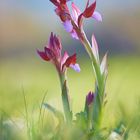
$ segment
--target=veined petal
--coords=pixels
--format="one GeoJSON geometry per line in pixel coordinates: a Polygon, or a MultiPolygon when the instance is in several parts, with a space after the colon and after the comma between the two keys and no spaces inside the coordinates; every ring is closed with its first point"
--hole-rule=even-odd
{"type": "Polygon", "coordinates": [[[95,11],[92,16],[92,17],[98,21],[102,21],[102,17],[100,13],[96,11],[95,11]]]}
{"type": "Polygon", "coordinates": [[[73,56],[69,56],[64,64],[67,68],[68,67],[72,64],[75,64],[76,62],[76,54],[71,55],[73,56]]]}
{"type": "Polygon", "coordinates": [[[81,13],[80,9],[72,2],[72,11],[73,19],[75,22],[76,24],[78,20],[78,18],[81,13]]]}
{"type": "Polygon", "coordinates": [[[48,57],[50,59],[54,59],[56,57],[53,51],[49,48],[45,47],[45,53],[48,57]]]}
{"type": "Polygon", "coordinates": [[[47,50],[46,54],[49,53],[48,56],[50,56],[51,54],[51,56],[56,58],[59,59],[60,59],[61,55],[61,53],[62,47],[60,38],[55,35],[56,34],[51,33],[49,41],[49,45],[45,47],[46,52],[47,50]]]}
{"type": "Polygon", "coordinates": [[[56,47],[56,49],[57,47],[60,52],[62,48],[61,40],[60,37],[59,37],[55,35],[54,36],[54,44],[56,47]]]}
{"type": "Polygon", "coordinates": [[[96,1],[89,6],[88,5],[89,5],[89,1],[88,0],[87,4],[85,11],[83,12],[83,16],[86,18],[88,18],[92,16],[95,10],[96,6],[96,1]]]}
{"type": "Polygon", "coordinates": [[[72,65],[74,64],[72,64],[69,66],[77,72],[80,72],[81,70],[79,64],[75,63],[77,64],[72,65]]]}
{"type": "Polygon", "coordinates": [[[50,59],[45,52],[37,50],[37,52],[42,59],[46,61],[49,61],[50,59]]]}
{"type": "Polygon", "coordinates": [[[49,43],[48,47],[51,49],[52,48],[54,48],[54,33],[53,35],[52,31],[49,39],[49,43]]]}
{"type": "Polygon", "coordinates": [[[61,65],[63,65],[66,61],[69,56],[67,52],[65,51],[63,56],[61,60],[61,65]]]}
{"type": "Polygon", "coordinates": [[[65,71],[66,69],[66,68],[70,67],[74,69],[75,71],[80,72],[80,68],[78,64],[76,64],[76,54],[72,54],[74,55],[68,57],[65,62],[62,66],[62,71],[65,71]]]}
{"type": "Polygon", "coordinates": [[[62,46],[61,43],[60,38],[56,36],[56,35],[51,32],[49,43],[49,46],[48,47],[53,50],[53,49],[57,49],[56,48],[60,50],[61,48],[62,50],[62,46]]]}
{"type": "Polygon", "coordinates": [[[99,56],[98,47],[94,34],[92,36],[92,51],[97,61],[98,63],[99,61],[99,56]]]}
{"type": "Polygon", "coordinates": [[[63,22],[63,25],[66,31],[70,33],[71,31],[72,33],[73,27],[70,20],[65,20],[67,21],[63,22]]]}

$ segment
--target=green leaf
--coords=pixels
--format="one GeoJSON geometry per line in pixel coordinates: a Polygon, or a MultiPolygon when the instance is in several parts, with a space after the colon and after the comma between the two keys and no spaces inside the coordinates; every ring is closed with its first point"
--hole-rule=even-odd
{"type": "Polygon", "coordinates": [[[52,106],[47,103],[44,103],[45,108],[46,108],[53,113],[56,118],[58,118],[59,122],[60,123],[64,122],[64,118],[63,113],[58,110],[52,106]]]}
{"type": "Polygon", "coordinates": [[[75,124],[76,122],[77,127],[81,128],[79,129],[87,130],[87,113],[85,112],[82,112],[78,113],[74,116],[76,116],[75,124]]]}

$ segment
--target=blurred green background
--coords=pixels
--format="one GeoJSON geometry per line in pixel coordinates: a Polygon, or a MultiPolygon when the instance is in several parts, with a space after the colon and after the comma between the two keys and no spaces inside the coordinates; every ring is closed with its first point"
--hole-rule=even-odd
{"type": "MultiPolygon", "coordinates": [[[[43,61],[39,58],[36,52],[36,49],[43,49],[44,45],[48,40],[50,32],[52,31],[61,36],[64,49],[68,50],[71,54],[75,52],[77,53],[78,61],[81,67],[81,72],[77,74],[71,70],[68,71],[68,75],[72,105],[75,112],[82,110],[84,105],[85,96],[89,91],[94,89],[94,77],[90,63],[84,49],[78,41],[71,39],[69,35],[64,30],[58,18],[54,12],[54,6],[47,0],[1,0],[0,3],[0,108],[6,112],[15,116],[20,116],[24,109],[23,92],[25,93],[28,105],[31,108],[38,106],[45,92],[47,92],[46,100],[56,106],[62,107],[61,102],[59,82],[55,69],[51,64],[43,61]]],[[[122,101],[126,107],[132,110],[134,105],[140,94],[140,38],[139,40],[140,32],[140,1],[136,0],[130,1],[115,0],[109,1],[98,0],[96,9],[103,15],[103,22],[99,23],[91,19],[92,20],[85,21],[85,29],[88,35],[89,39],[93,31],[96,37],[102,57],[107,50],[109,55],[108,61],[109,65],[109,73],[106,90],[108,98],[108,103],[109,111],[115,111],[118,102],[122,101]]],[[[84,5],[86,1],[74,0],[81,9],[84,9],[84,5]]]]}

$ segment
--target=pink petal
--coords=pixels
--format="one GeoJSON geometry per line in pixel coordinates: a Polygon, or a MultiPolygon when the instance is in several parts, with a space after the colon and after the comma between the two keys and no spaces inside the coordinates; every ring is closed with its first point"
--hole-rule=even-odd
{"type": "Polygon", "coordinates": [[[98,21],[102,21],[102,17],[100,13],[96,11],[95,11],[92,16],[92,17],[98,21]]]}
{"type": "Polygon", "coordinates": [[[61,64],[63,65],[66,61],[69,56],[67,52],[65,51],[63,56],[61,60],[61,64]]]}
{"type": "Polygon", "coordinates": [[[69,66],[77,72],[80,72],[81,70],[79,64],[75,63],[77,64],[72,65],[74,64],[72,64],[69,66]]]}
{"type": "Polygon", "coordinates": [[[63,24],[64,27],[66,31],[70,33],[73,29],[73,27],[70,20],[66,20],[63,24]]]}
{"type": "Polygon", "coordinates": [[[72,2],[72,11],[73,19],[77,24],[78,18],[78,17],[81,13],[81,12],[77,6],[72,2]]]}
{"type": "Polygon", "coordinates": [[[50,60],[48,56],[47,56],[45,52],[37,50],[37,52],[42,59],[46,61],[49,61],[50,60]]]}
{"type": "Polygon", "coordinates": [[[61,62],[61,66],[63,72],[64,70],[65,72],[66,68],[70,67],[70,65],[75,65],[76,63],[76,54],[72,54],[74,55],[68,57],[64,63],[61,62]]]}
{"type": "Polygon", "coordinates": [[[88,0],[86,8],[83,13],[83,16],[86,18],[88,18],[92,16],[96,7],[96,1],[89,6],[89,0],[88,0]]]}
{"type": "Polygon", "coordinates": [[[65,62],[64,64],[67,68],[68,67],[72,64],[76,64],[76,54],[72,54],[74,55],[68,57],[65,62]]]}
{"type": "Polygon", "coordinates": [[[51,50],[51,48],[54,48],[54,35],[52,31],[49,39],[49,44],[48,46],[51,50]]]}
{"type": "Polygon", "coordinates": [[[45,53],[48,57],[50,59],[54,59],[56,57],[53,51],[49,48],[45,47],[45,53]]]}

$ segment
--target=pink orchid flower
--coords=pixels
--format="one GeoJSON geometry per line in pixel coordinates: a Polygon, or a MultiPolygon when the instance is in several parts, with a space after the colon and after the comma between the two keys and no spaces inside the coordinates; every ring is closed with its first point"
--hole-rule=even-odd
{"type": "Polygon", "coordinates": [[[64,73],[69,66],[71,68],[78,72],[80,72],[80,68],[78,64],[76,62],[76,54],[74,54],[71,56],[69,56],[67,52],[64,52],[63,58],[61,54],[62,48],[62,47],[61,43],[60,38],[59,38],[55,35],[52,33],[51,32],[49,43],[44,47],[44,51],[41,51],[37,50],[37,52],[42,59],[46,61],[51,61],[55,66],[59,73],[64,73]]]}
{"type": "Polygon", "coordinates": [[[96,1],[95,1],[91,4],[89,4],[90,0],[87,0],[87,3],[84,11],[82,13],[79,9],[72,1],[72,15],[70,12],[67,5],[68,0],[50,0],[57,8],[55,10],[56,14],[59,16],[66,31],[70,33],[73,38],[78,39],[80,38],[83,24],[83,18],[91,18],[91,17],[97,20],[98,21],[102,21],[102,18],[99,12],[95,11],[96,5],[96,1]]]}

